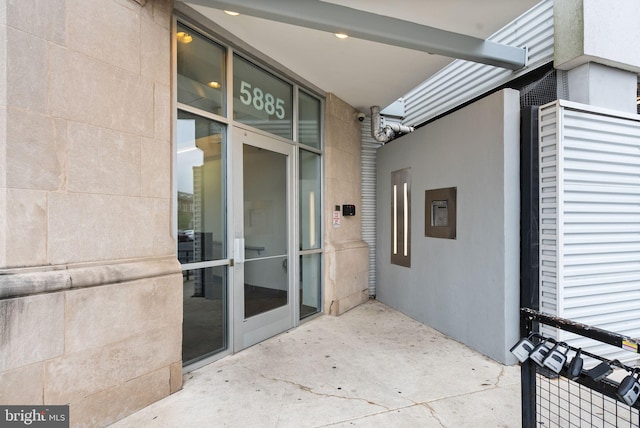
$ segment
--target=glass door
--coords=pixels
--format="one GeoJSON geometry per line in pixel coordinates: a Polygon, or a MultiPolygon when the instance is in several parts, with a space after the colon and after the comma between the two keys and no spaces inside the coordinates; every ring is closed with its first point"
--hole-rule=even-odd
{"type": "Polygon", "coordinates": [[[293,145],[239,128],[233,128],[233,161],[235,178],[234,189],[234,221],[235,229],[234,252],[234,302],[235,326],[234,350],[238,351],[284,331],[294,326],[294,301],[298,300],[295,295],[292,281],[294,277],[291,251],[293,239],[292,211],[293,159],[293,145]]]}
{"type": "Polygon", "coordinates": [[[227,170],[225,163],[226,153],[226,125],[201,116],[179,110],[177,124],[177,222],[178,230],[177,255],[183,270],[183,361],[186,366],[202,361],[228,349],[228,268],[230,261],[227,250],[226,178],[227,170]]]}

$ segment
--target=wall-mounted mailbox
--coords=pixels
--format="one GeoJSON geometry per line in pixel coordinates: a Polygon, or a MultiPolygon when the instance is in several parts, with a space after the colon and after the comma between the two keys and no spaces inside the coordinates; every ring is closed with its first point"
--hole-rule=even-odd
{"type": "Polygon", "coordinates": [[[431,208],[431,226],[438,227],[448,227],[448,200],[438,200],[436,201],[432,201],[431,208]]]}
{"type": "Polygon", "coordinates": [[[356,210],[355,205],[343,205],[342,208],[342,215],[346,217],[347,216],[355,216],[356,212],[356,210]]]}
{"type": "Polygon", "coordinates": [[[430,237],[452,239],[456,239],[456,207],[457,187],[428,190],[425,191],[425,236],[430,237]]]}

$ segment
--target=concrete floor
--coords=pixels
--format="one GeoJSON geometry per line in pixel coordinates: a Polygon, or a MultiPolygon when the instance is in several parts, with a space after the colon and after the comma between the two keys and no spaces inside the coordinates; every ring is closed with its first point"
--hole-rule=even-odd
{"type": "Polygon", "coordinates": [[[505,367],[376,301],[370,301],[338,317],[321,316],[239,353],[222,359],[186,375],[182,390],[116,423],[113,427],[258,427],[262,428],[307,427],[475,427],[520,427],[520,409],[519,366],[505,367]]]}

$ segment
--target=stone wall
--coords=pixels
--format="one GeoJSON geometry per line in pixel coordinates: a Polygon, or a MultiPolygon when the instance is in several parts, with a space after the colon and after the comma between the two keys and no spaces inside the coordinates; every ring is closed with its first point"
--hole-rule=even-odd
{"type": "Polygon", "coordinates": [[[325,187],[324,206],[325,225],[324,260],[324,303],[325,313],[339,315],[360,304],[368,299],[368,245],[362,240],[361,227],[361,178],[360,173],[361,139],[360,123],[357,119],[357,111],[333,94],[327,94],[325,112],[325,142],[324,163],[325,167],[324,178],[325,187]],[[345,204],[355,204],[357,216],[341,218],[339,227],[334,227],[332,223],[333,212],[336,205],[341,206],[345,204]]]}
{"type": "Polygon", "coordinates": [[[90,2],[79,0],[9,0],[0,3],[0,146],[0,404],[70,404],[71,425],[106,425],[181,388],[181,365],[182,281],[171,224],[171,35],[172,0],[109,0],[90,2]]]}

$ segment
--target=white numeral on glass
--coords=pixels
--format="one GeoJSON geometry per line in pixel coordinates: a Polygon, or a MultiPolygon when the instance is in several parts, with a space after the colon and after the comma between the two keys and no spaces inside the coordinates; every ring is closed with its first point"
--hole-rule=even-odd
{"type": "Polygon", "coordinates": [[[257,87],[252,88],[251,84],[245,81],[241,81],[240,88],[240,101],[247,106],[251,105],[258,111],[264,111],[269,115],[275,115],[279,119],[284,119],[285,115],[285,103],[283,99],[274,97],[271,93],[265,93],[261,88],[257,87]]]}
{"type": "Polygon", "coordinates": [[[252,99],[250,90],[252,86],[248,83],[244,81],[241,82],[240,91],[240,99],[242,103],[246,105],[250,105],[251,103],[251,99],[252,99]]]}

